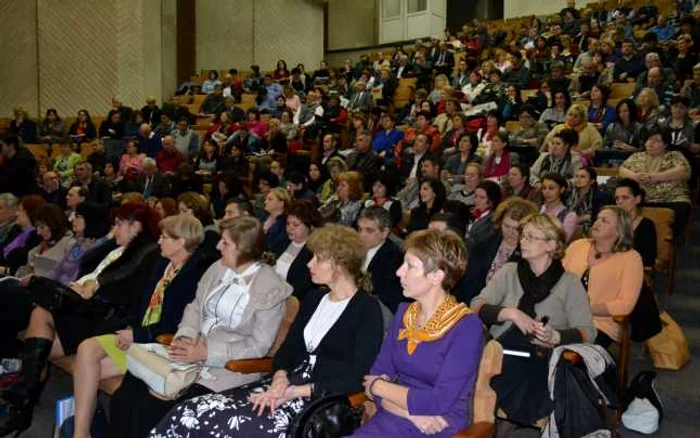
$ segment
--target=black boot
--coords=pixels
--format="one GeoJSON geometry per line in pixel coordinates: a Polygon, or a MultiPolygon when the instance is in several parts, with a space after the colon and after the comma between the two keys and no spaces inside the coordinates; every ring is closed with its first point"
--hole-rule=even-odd
{"type": "Polygon", "coordinates": [[[6,390],[2,395],[3,402],[9,406],[9,416],[0,421],[0,438],[13,433],[18,436],[31,426],[33,410],[43,390],[45,383],[41,378],[43,371],[46,366],[53,342],[44,338],[28,338],[20,355],[22,362],[22,369],[19,381],[6,390]]]}

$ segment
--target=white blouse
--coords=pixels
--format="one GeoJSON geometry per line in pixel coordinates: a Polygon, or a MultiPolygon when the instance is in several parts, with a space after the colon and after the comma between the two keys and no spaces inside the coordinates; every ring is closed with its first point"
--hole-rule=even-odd
{"type": "Polygon", "coordinates": [[[281,279],[286,280],[291,265],[301,251],[305,243],[299,243],[291,242],[284,252],[279,257],[275,265],[275,271],[281,279]]]}
{"type": "Polygon", "coordinates": [[[341,301],[330,301],[330,293],[327,293],[321,300],[314,313],[304,328],[304,336],[307,352],[311,353],[316,349],[330,329],[337,321],[347,306],[352,297],[346,299],[341,301]]]}
{"type": "Polygon", "coordinates": [[[205,305],[201,323],[200,332],[204,334],[208,334],[218,326],[222,326],[232,329],[238,326],[246,309],[250,299],[249,290],[254,275],[260,268],[260,263],[255,263],[250,266],[241,274],[236,273],[233,269],[229,269],[224,275],[219,284],[208,297],[205,305]]]}

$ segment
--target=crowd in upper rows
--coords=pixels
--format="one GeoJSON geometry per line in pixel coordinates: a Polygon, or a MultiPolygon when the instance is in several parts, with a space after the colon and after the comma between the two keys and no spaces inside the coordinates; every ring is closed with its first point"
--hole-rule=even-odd
{"type": "MultiPolygon", "coordinates": [[[[19,351],[24,363],[21,380],[2,396],[11,413],[0,425],[0,435],[27,428],[44,384],[47,358],[76,354],[76,438],[88,437],[100,378],[126,374],[110,405],[112,437],[159,436],[203,436],[220,427],[224,436],[279,436],[314,396],[363,390],[378,402],[379,412],[356,436],[449,436],[463,428],[481,351],[481,323],[507,348],[531,351],[532,361],[506,357],[502,375],[494,380],[499,406],[513,422],[530,426],[553,411],[546,375],[548,351],[559,345],[594,342],[604,346],[620,341],[621,328],[612,316],[628,315],[646,293],[642,272],[656,260],[656,229],[642,214],[642,205],[673,208],[675,236],[680,239],[691,209],[690,186],[697,151],[693,121],[700,68],[686,87],[679,65],[696,50],[682,43],[697,33],[693,16],[679,10],[681,34],[647,8],[589,15],[567,7],[544,27],[537,18],[520,35],[488,34],[478,22],[443,41],[416,45],[416,50],[334,69],[324,65],[312,75],[280,63],[271,75],[254,72],[243,79],[233,70],[220,83],[214,71],[203,84],[184,83],[179,92],[208,94],[196,115],[175,99],[159,108],[153,98],[138,112],[117,101],[98,130],[82,110],[69,134],[55,111],[49,111],[39,132],[21,108],[0,143],[0,274],[17,277],[1,282],[2,351],[19,351]],[[176,334],[168,352],[174,360],[205,365],[209,369],[175,401],[154,398],[146,384],[126,370],[125,350],[133,343],[153,342],[162,333],[176,334]],[[227,360],[265,356],[275,352],[271,378],[226,371],[227,360]],[[605,78],[639,83],[633,97],[609,108],[605,78]],[[291,295],[302,302],[285,342],[271,349],[291,295]],[[392,102],[398,78],[418,77],[415,98],[401,109],[392,102]],[[619,179],[601,185],[593,164],[621,162],[619,179]],[[40,140],[55,150],[51,159],[37,160],[23,144],[40,140]],[[319,140],[321,156],[311,161],[298,151],[319,140]],[[255,106],[244,112],[235,103],[249,92],[255,93],[255,106]],[[633,39],[631,20],[649,28],[642,41],[633,39]],[[528,103],[518,98],[521,88],[541,89],[528,103]],[[206,118],[213,122],[201,137],[191,125],[206,118]],[[100,139],[85,160],[79,151],[98,135],[100,139]],[[512,132],[504,130],[507,119],[520,122],[512,132]],[[18,346],[17,333],[25,330],[24,344],[18,346]]],[[[658,324],[652,318],[633,324],[648,338],[658,324]]]]}

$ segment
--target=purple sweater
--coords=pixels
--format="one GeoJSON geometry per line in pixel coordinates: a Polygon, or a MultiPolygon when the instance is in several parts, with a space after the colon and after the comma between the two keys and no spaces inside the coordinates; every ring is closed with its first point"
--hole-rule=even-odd
{"type": "MultiPolygon", "coordinates": [[[[403,302],[397,311],[379,354],[370,372],[371,375],[387,374],[391,379],[398,379],[396,383],[409,388],[407,399],[408,410],[411,415],[424,416],[440,415],[449,423],[449,427],[432,437],[450,437],[466,427],[472,396],[482,352],[483,342],[483,328],[477,314],[468,314],[441,338],[435,341],[420,343],[412,355],[408,355],[406,346],[407,340],[397,340],[399,330],[403,327],[403,316],[409,304],[403,302]]],[[[408,420],[396,416],[381,408],[381,400],[377,398],[378,413],[352,435],[357,437],[399,436],[403,438],[426,437],[423,433],[408,420]]]]}

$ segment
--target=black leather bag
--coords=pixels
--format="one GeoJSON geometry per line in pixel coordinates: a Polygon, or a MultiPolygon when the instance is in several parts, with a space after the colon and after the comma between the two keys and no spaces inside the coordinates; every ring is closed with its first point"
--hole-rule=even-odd
{"type": "Polygon", "coordinates": [[[43,308],[55,316],[59,313],[69,308],[77,313],[86,312],[91,312],[94,308],[94,300],[86,300],[73,290],[54,280],[43,277],[33,276],[30,280],[28,287],[29,296],[34,304],[43,308]]]}
{"type": "Polygon", "coordinates": [[[287,437],[292,438],[337,438],[350,435],[360,426],[362,415],[362,408],[352,408],[346,395],[332,395],[322,397],[312,400],[294,420],[287,433],[287,437]]]}

